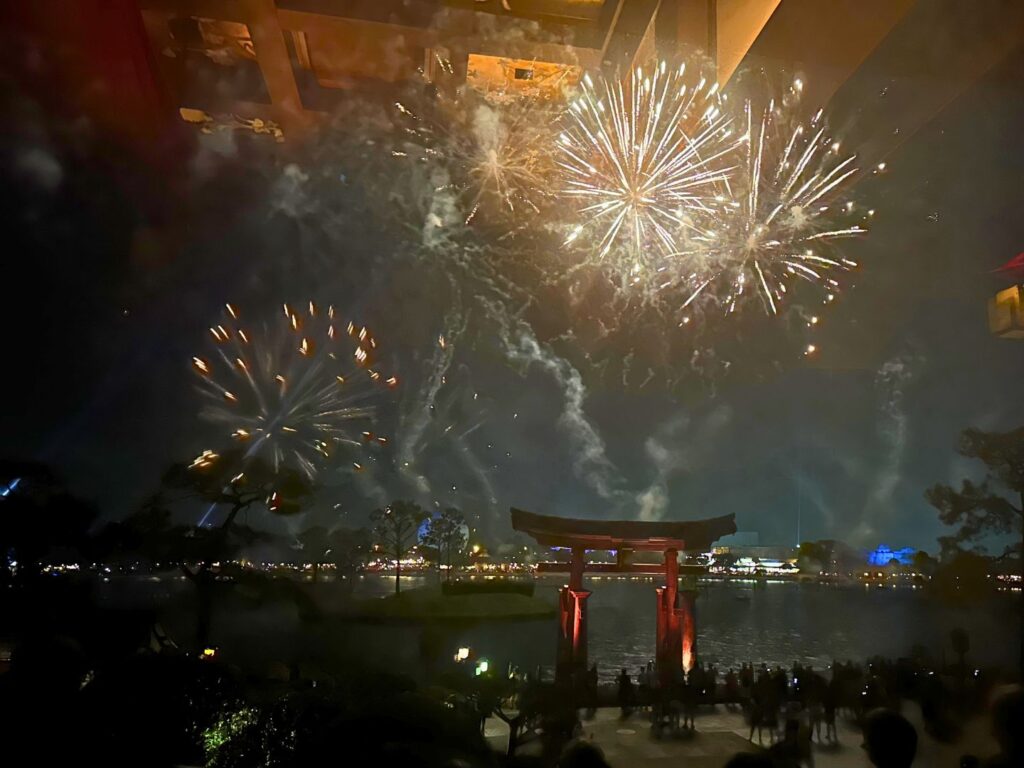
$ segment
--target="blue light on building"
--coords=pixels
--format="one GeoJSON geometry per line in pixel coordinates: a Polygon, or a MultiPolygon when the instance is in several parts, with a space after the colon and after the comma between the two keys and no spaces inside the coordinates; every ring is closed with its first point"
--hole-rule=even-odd
{"type": "Polygon", "coordinates": [[[867,561],[869,565],[876,566],[885,566],[894,561],[902,565],[911,565],[915,552],[914,548],[906,547],[894,550],[882,543],[874,550],[869,553],[867,561]]]}

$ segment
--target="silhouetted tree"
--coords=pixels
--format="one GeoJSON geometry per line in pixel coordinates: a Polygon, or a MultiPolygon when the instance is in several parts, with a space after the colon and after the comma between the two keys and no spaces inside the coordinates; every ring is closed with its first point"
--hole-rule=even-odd
{"type": "Polygon", "coordinates": [[[414,502],[408,501],[395,501],[385,508],[374,510],[371,514],[375,534],[382,551],[395,561],[395,595],[400,594],[400,583],[401,561],[418,541],[418,530],[427,517],[427,513],[414,502]]]}
{"type": "Polygon", "coordinates": [[[454,508],[446,508],[443,512],[430,518],[423,540],[430,546],[436,548],[438,555],[438,567],[442,561],[446,564],[446,580],[450,580],[451,576],[453,559],[464,549],[467,539],[465,518],[459,510],[454,508]]]}
{"type": "Polygon", "coordinates": [[[321,564],[326,561],[330,544],[328,532],[324,526],[317,525],[309,528],[300,533],[297,538],[301,546],[304,559],[312,565],[312,582],[317,583],[321,564]]]}
{"type": "Polygon", "coordinates": [[[427,563],[434,569],[436,577],[440,582],[442,559],[440,549],[427,540],[424,532],[424,534],[415,548],[415,552],[427,563]]]}
{"type": "Polygon", "coordinates": [[[358,571],[366,562],[372,547],[371,536],[366,529],[337,528],[329,533],[329,548],[326,554],[327,558],[335,565],[335,572],[339,579],[344,579],[346,588],[350,591],[353,585],[353,578],[358,571]]]}
{"type": "Polygon", "coordinates": [[[216,574],[211,571],[212,563],[219,562],[221,574],[230,571],[229,563],[246,547],[269,538],[267,534],[235,521],[227,528],[212,528],[174,522],[165,494],[156,494],[138,511],[124,520],[108,524],[96,536],[96,550],[102,560],[144,560],[155,566],[169,565],[178,568],[193,586],[196,598],[196,644],[201,648],[208,645],[216,574]]]}
{"type": "Polygon", "coordinates": [[[70,494],[56,475],[46,466],[35,462],[1,461],[0,466],[0,582],[37,576],[48,557],[62,553],[76,558],[88,548],[90,527],[97,514],[96,507],[70,494]]]}
{"type": "MultiPolygon", "coordinates": [[[[197,612],[196,642],[200,649],[207,645],[210,634],[215,575],[212,571],[213,563],[227,560],[244,544],[251,543],[259,534],[239,522],[239,515],[251,508],[261,508],[277,515],[292,515],[301,511],[300,501],[312,491],[304,475],[289,469],[275,469],[258,457],[246,457],[240,449],[233,449],[220,455],[207,451],[188,464],[176,464],[164,475],[163,486],[168,491],[184,491],[183,495],[169,501],[196,500],[227,510],[220,522],[209,527],[175,526],[169,524],[170,516],[165,516],[169,526],[166,532],[170,543],[178,550],[175,558],[181,571],[196,588],[197,612]]],[[[162,504],[170,499],[162,495],[154,500],[162,504]]]]}
{"type": "Polygon", "coordinates": [[[191,527],[173,524],[171,511],[164,504],[163,495],[158,493],[147,500],[140,509],[125,519],[108,523],[99,530],[93,540],[93,550],[98,560],[107,562],[144,561],[153,566],[158,566],[162,563],[175,563],[188,560],[193,551],[183,546],[191,527]]]}
{"type": "Polygon", "coordinates": [[[78,763],[118,766],[145,765],[154,768],[203,764],[202,734],[219,720],[223,711],[233,707],[243,692],[230,670],[213,661],[173,654],[136,653],[95,670],[95,676],[82,690],[81,726],[87,737],[79,747],[78,763]]]}
{"type": "Polygon", "coordinates": [[[915,570],[925,575],[932,575],[938,566],[938,561],[925,551],[919,550],[913,555],[912,564],[915,570]]]}
{"type": "Polygon", "coordinates": [[[950,631],[950,639],[952,647],[958,658],[958,663],[962,670],[966,666],[966,656],[970,649],[969,634],[963,627],[957,627],[950,631]]]}
{"type": "Polygon", "coordinates": [[[956,551],[937,566],[929,584],[932,591],[945,598],[960,602],[970,602],[991,594],[993,587],[988,575],[991,563],[990,559],[974,552],[966,551],[956,551]]]}
{"type": "Polygon", "coordinates": [[[811,542],[809,541],[800,543],[798,550],[799,566],[801,571],[810,571],[816,573],[820,573],[828,562],[830,553],[827,545],[822,542],[811,542]]]}
{"type": "Polygon", "coordinates": [[[204,764],[209,768],[311,766],[337,763],[337,754],[345,753],[347,762],[356,765],[375,764],[408,766],[487,765],[495,762],[475,720],[465,710],[409,690],[400,693],[388,690],[397,685],[378,673],[368,681],[347,681],[333,691],[292,693],[273,697],[254,697],[225,708],[222,716],[203,732],[204,764]]]}
{"type": "Polygon", "coordinates": [[[725,569],[730,569],[735,566],[738,559],[736,555],[730,552],[721,552],[714,555],[713,564],[717,567],[725,569]]]}
{"type": "Polygon", "coordinates": [[[806,558],[823,565],[828,560],[828,550],[825,544],[821,542],[808,542],[802,542],[799,546],[798,553],[801,558],[806,558]]]}
{"type": "MultiPolygon", "coordinates": [[[[1006,547],[1001,557],[1007,557],[1016,553],[1020,561],[1024,579],[1024,427],[1006,432],[986,432],[976,429],[966,429],[961,433],[957,447],[958,453],[967,458],[979,460],[986,467],[986,475],[980,483],[964,479],[959,490],[939,483],[926,491],[927,500],[937,508],[942,522],[957,529],[954,535],[940,538],[943,550],[947,552],[967,544],[978,545],[986,539],[1001,536],[1011,536],[1013,543],[1006,547]]],[[[1024,593],[1020,605],[1021,620],[1020,669],[1024,674],[1024,593]]]]}
{"type": "Polygon", "coordinates": [[[1015,541],[1006,548],[1003,557],[1021,550],[1024,533],[1024,427],[1007,433],[988,433],[969,428],[961,434],[957,448],[959,454],[965,457],[980,460],[986,467],[986,477],[979,483],[964,479],[959,490],[947,485],[937,484],[926,491],[927,500],[939,510],[940,519],[947,525],[957,527],[957,532],[940,540],[945,550],[957,548],[964,544],[976,544],[992,536],[1012,535],[1015,541]]]}

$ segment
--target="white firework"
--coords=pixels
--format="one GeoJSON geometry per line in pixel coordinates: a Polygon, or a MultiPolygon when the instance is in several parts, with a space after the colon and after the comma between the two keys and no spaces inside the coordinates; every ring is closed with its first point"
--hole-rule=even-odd
{"type": "MultiPolygon", "coordinates": [[[[759,112],[749,100],[744,104],[744,129],[737,172],[730,181],[729,203],[704,221],[691,242],[681,255],[689,265],[686,281],[691,289],[683,307],[712,292],[727,312],[734,312],[746,296],[758,294],[768,312],[777,314],[795,279],[815,284],[823,290],[825,304],[833,300],[840,285],[838,276],[858,266],[839,251],[839,241],[867,233],[866,223],[875,211],[858,209],[845,195],[857,176],[856,155],[843,155],[840,142],[829,136],[821,109],[806,123],[794,119],[792,106],[772,101],[759,112]]],[[[801,85],[798,79],[791,90],[791,104],[796,104],[801,85]]]]}
{"type": "Polygon", "coordinates": [[[693,214],[713,211],[721,204],[722,192],[737,139],[716,83],[697,72],[688,75],[686,64],[671,69],[663,61],[648,72],[636,68],[626,85],[616,80],[596,84],[585,75],[579,97],[570,105],[558,143],[559,165],[563,173],[562,194],[576,205],[576,214],[581,220],[565,241],[571,243],[584,236],[593,236],[595,260],[606,263],[613,253],[622,257],[614,264],[626,278],[642,268],[661,272],[663,259],[677,253],[693,226],[693,214]]]}

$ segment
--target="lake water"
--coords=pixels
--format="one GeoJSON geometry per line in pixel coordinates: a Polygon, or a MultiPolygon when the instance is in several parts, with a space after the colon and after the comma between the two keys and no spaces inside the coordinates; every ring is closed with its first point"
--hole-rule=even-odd
{"type": "MultiPolygon", "coordinates": [[[[796,660],[822,669],[834,660],[863,660],[873,655],[906,656],[914,645],[922,645],[936,657],[950,656],[949,631],[961,625],[970,632],[972,661],[980,665],[1013,665],[1019,636],[1018,614],[1008,595],[969,608],[948,606],[919,590],[855,586],[840,587],[782,582],[764,584],[712,582],[702,586],[697,603],[699,657],[727,668],[746,661],[790,665],[796,660]]],[[[327,665],[327,660],[345,658],[405,671],[418,669],[431,646],[444,658],[462,645],[502,666],[510,662],[524,669],[553,665],[556,640],[554,619],[446,627],[425,638],[420,626],[400,624],[374,625],[335,621],[305,622],[290,603],[277,603],[254,610],[241,606],[222,606],[214,620],[215,641],[227,657],[245,666],[261,667],[271,660],[327,665]]],[[[629,579],[604,576],[585,579],[589,591],[589,650],[591,660],[598,663],[602,678],[609,679],[623,666],[635,670],[654,656],[656,579],[629,579]]],[[[170,635],[189,638],[189,611],[172,609],[178,601],[169,598],[182,587],[163,582],[151,588],[165,609],[162,618],[170,635]]],[[[391,593],[393,580],[380,574],[361,577],[356,593],[368,597],[391,593]]],[[[561,576],[537,579],[537,595],[554,605],[561,576]]],[[[405,589],[425,584],[425,577],[403,577],[405,589]]],[[[322,584],[320,590],[331,590],[334,585],[322,584]]]]}
{"type": "MultiPolygon", "coordinates": [[[[907,656],[914,645],[921,645],[937,657],[949,651],[949,632],[958,625],[968,629],[972,642],[971,658],[979,664],[1012,665],[1016,658],[1018,635],[1017,613],[1003,597],[969,608],[953,608],[918,590],[855,586],[845,587],[778,582],[755,587],[753,583],[714,582],[702,587],[697,601],[698,653],[700,658],[727,668],[747,661],[791,665],[795,660],[821,669],[835,660],[862,660],[876,654],[891,657],[907,656]]],[[[613,579],[590,581],[590,651],[594,661],[615,667],[636,668],[651,658],[655,641],[655,584],[613,579]]]]}

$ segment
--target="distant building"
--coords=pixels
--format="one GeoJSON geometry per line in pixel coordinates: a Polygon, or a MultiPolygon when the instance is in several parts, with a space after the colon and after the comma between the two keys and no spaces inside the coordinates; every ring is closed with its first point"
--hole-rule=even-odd
{"type": "Polygon", "coordinates": [[[894,561],[902,565],[911,565],[916,551],[914,548],[906,547],[894,550],[882,543],[874,550],[868,553],[867,560],[868,564],[874,566],[885,566],[890,564],[894,561]]]}
{"type": "MultiPolygon", "coordinates": [[[[732,3],[685,0],[375,0],[136,0],[159,81],[168,99],[186,121],[207,125],[225,119],[280,127],[281,136],[301,133],[360,89],[381,94],[391,85],[423,77],[432,83],[441,69],[472,88],[530,94],[577,80],[584,71],[626,72],[660,58],[672,58],[681,50],[699,50],[709,56],[723,87],[749,53],[753,61],[778,60],[790,50],[799,50],[800,65],[809,66],[806,42],[841,32],[841,57],[834,46],[826,46],[830,76],[816,85],[816,100],[825,101],[892,29],[912,3],[888,1],[896,10],[873,14],[871,25],[845,25],[843,14],[828,3],[784,2],[789,16],[777,10],[780,0],[748,0],[732,3]]],[[[98,27],[116,14],[93,11],[98,27]]],[[[75,2],[63,0],[68,15],[79,16],[75,2]]],[[[121,5],[132,0],[103,0],[121,5]]]]}
{"type": "Polygon", "coordinates": [[[988,307],[989,328],[992,334],[1001,338],[1024,339],[1024,302],[1022,298],[1024,289],[1024,252],[993,272],[1002,280],[1013,281],[1011,285],[999,291],[989,300],[988,307]]]}
{"type": "Polygon", "coordinates": [[[790,560],[771,558],[745,557],[738,558],[732,568],[734,572],[754,574],[761,573],[768,575],[776,574],[781,575],[791,575],[798,571],[797,565],[790,560]]]}
{"type": "Polygon", "coordinates": [[[720,546],[716,545],[713,550],[713,554],[729,554],[739,558],[748,558],[755,560],[786,562],[795,562],[797,558],[797,552],[795,548],[782,545],[776,546],[720,546]]]}
{"type": "Polygon", "coordinates": [[[737,533],[720,538],[717,543],[717,546],[726,548],[733,547],[755,547],[759,546],[759,533],[755,531],[738,531],[737,533]]]}
{"type": "MultiPolygon", "coordinates": [[[[299,133],[349,99],[352,92],[386,93],[392,85],[421,78],[433,83],[443,72],[476,89],[560,98],[562,85],[576,83],[584,69],[621,68],[627,71],[659,55],[672,56],[683,43],[707,50],[713,38],[724,35],[714,20],[678,12],[674,3],[585,0],[533,0],[510,3],[493,0],[379,0],[375,2],[331,2],[320,0],[137,0],[161,81],[184,120],[201,123],[218,122],[218,115],[279,126],[285,134],[299,133]]],[[[735,65],[719,67],[724,82],[735,65]]],[[[766,22],[751,20],[746,25],[758,30],[766,22]]],[[[756,34],[738,49],[745,54],[756,34]]]]}

